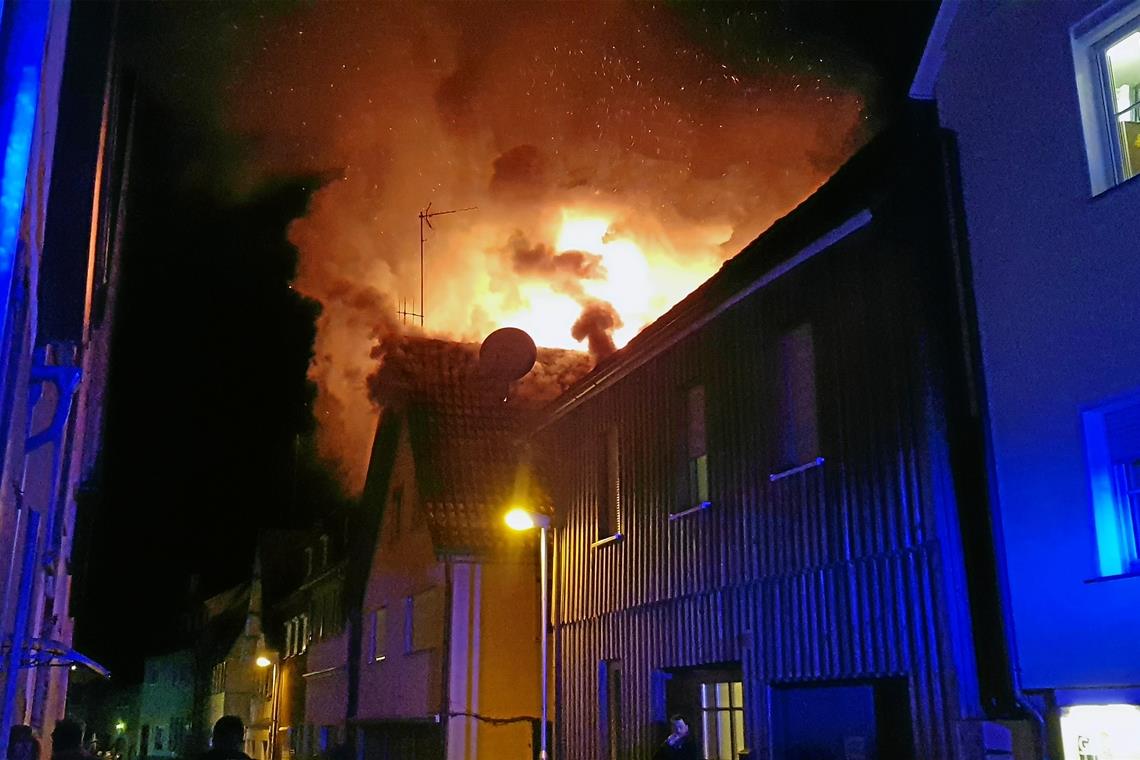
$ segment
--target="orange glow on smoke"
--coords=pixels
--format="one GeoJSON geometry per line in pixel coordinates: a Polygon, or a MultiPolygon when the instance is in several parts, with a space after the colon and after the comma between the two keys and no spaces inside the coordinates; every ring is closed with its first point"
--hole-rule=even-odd
{"type": "Polygon", "coordinates": [[[299,253],[295,289],[321,305],[310,375],[317,386],[318,449],[338,462],[350,491],[361,487],[379,412],[369,383],[398,337],[421,329],[396,314],[403,307],[426,314],[424,333],[476,344],[499,326],[521,327],[541,346],[607,353],[630,339],[707,279],[725,261],[819,186],[869,135],[874,125],[862,102],[873,81],[861,62],[825,45],[778,37],[785,21],[782,3],[731,13],[718,34],[733,34],[732,46],[705,38],[673,4],[627,2],[535,3],[523,13],[492,13],[495,3],[320,3],[299,5],[296,12],[258,15],[227,98],[230,127],[257,146],[257,165],[246,180],[311,172],[323,180],[287,236],[299,253]],[[422,304],[416,214],[430,202],[436,211],[477,207],[477,211],[438,217],[426,237],[422,304]],[[734,29],[752,29],[737,40],[734,29]]]}
{"type": "MultiPolygon", "coordinates": [[[[698,250],[678,251],[662,236],[623,232],[615,228],[612,213],[565,208],[550,235],[556,253],[579,251],[600,257],[604,276],[579,280],[582,290],[588,299],[612,304],[624,323],[612,332],[614,343],[619,348],[715,272],[724,255],[720,247],[731,235],[731,228],[711,226],[699,234],[698,250]]],[[[582,312],[582,302],[543,279],[520,283],[510,298],[500,298],[490,286],[480,299],[480,304],[493,327],[514,326],[529,332],[540,346],[585,350],[584,342],[573,339],[569,329],[582,312]]]]}

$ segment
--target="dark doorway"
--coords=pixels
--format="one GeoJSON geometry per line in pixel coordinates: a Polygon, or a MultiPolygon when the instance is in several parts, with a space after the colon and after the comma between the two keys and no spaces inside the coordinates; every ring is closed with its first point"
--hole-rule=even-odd
{"type": "Polygon", "coordinates": [[[772,690],[771,711],[774,760],[914,760],[908,695],[905,682],[900,679],[886,679],[881,681],[839,684],[779,687],[772,690]]]}

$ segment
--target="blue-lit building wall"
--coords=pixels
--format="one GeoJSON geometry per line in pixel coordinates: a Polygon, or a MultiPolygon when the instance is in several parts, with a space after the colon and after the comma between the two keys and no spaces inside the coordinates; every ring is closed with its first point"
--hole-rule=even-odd
{"type": "Polygon", "coordinates": [[[1025,3],[962,2],[953,16],[934,92],[942,124],[957,133],[964,208],[990,427],[993,491],[1003,534],[1011,617],[1022,686],[1027,690],[1115,689],[1069,699],[1136,703],[1140,677],[1140,579],[1103,513],[1111,507],[1094,496],[1086,442],[1087,410],[1140,391],[1140,247],[1136,228],[1140,209],[1140,178],[1096,194],[1092,184],[1079,87],[1091,85],[1078,77],[1071,30],[1091,14],[1129,12],[1128,3],[1073,2],[1025,3]]]}
{"type": "Polygon", "coordinates": [[[47,755],[54,722],[65,714],[70,662],[106,674],[100,666],[71,649],[73,622],[70,611],[74,536],[81,492],[92,479],[101,442],[103,391],[108,371],[113,307],[117,288],[117,229],[124,212],[117,200],[125,194],[131,99],[109,97],[118,91],[111,64],[114,4],[86,3],[77,12],[67,0],[4,0],[0,5],[0,393],[0,615],[0,755],[4,754],[9,725],[28,724],[41,738],[47,755]],[[98,321],[89,306],[97,296],[102,307],[98,321]]]}
{"type": "Polygon", "coordinates": [[[5,744],[12,723],[33,723],[36,730],[49,730],[61,702],[61,678],[41,679],[26,667],[28,638],[42,630],[43,606],[35,602],[47,596],[48,583],[39,563],[25,560],[44,558],[43,525],[48,522],[52,505],[37,497],[56,482],[28,469],[43,415],[32,415],[29,398],[45,398],[48,404],[58,399],[60,387],[37,377],[44,364],[33,343],[37,310],[35,295],[47,215],[47,195],[50,181],[69,8],[67,2],[8,2],[0,6],[0,163],[0,427],[0,477],[5,486],[0,492],[0,575],[0,635],[8,645],[0,669],[4,689],[0,698],[0,744],[5,744]]]}

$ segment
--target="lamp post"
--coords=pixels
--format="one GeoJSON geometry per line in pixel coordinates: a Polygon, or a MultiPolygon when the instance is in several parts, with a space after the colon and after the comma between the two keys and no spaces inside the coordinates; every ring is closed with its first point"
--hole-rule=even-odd
{"type": "Polygon", "coordinates": [[[271,679],[270,690],[270,706],[269,725],[266,749],[267,753],[265,760],[272,760],[276,752],[278,715],[279,687],[280,674],[277,661],[277,657],[275,653],[272,659],[265,653],[261,653],[256,658],[254,662],[257,668],[263,670],[272,667],[268,675],[271,679]]]}
{"type": "Polygon", "coordinates": [[[510,510],[505,517],[507,525],[518,532],[539,528],[540,534],[541,634],[541,693],[540,760],[547,760],[548,685],[548,586],[547,547],[547,533],[552,529],[550,517],[517,507],[510,510]]]}

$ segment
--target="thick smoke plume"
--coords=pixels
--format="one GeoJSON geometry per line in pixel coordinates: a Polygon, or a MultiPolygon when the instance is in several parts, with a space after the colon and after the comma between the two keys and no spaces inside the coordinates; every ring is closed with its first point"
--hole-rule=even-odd
{"type": "Polygon", "coordinates": [[[623,324],[620,316],[611,304],[604,302],[594,302],[586,305],[581,315],[573,324],[571,330],[572,337],[578,341],[587,340],[590,354],[600,359],[614,352],[616,348],[612,333],[623,324]]]}
{"type": "Polygon", "coordinates": [[[851,61],[827,61],[802,45],[788,53],[761,41],[746,55],[699,45],[671,7],[639,3],[533,3],[520,8],[499,3],[335,3],[302,4],[286,13],[270,13],[239,33],[249,39],[241,72],[227,99],[228,124],[254,139],[261,172],[335,171],[289,233],[301,256],[296,288],[323,303],[312,375],[318,383],[322,451],[341,462],[349,486],[360,486],[377,412],[365,389],[391,336],[414,327],[395,316],[400,303],[426,313],[425,333],[476,342],[501,325],[521,326],[541,344],[610,353],[713,273],[720,264],[819,185],[866,136],[860,93],[828,76],[851,61]],[[425,303],[419,303],[418,212],[430,202],[439,212],[476,206],[477,210],[435,217],[425,245],[425,303]]]}

